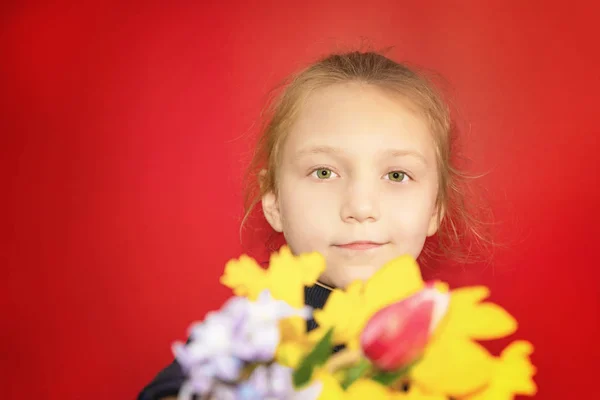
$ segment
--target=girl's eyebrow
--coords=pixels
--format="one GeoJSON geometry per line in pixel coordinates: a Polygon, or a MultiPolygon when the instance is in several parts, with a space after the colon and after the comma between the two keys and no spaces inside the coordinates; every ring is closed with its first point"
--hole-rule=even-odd
{"type": "Polygon", "coordinates": [[[294,158],[298,159],[308,155],[321,154],[338,154],[343,153],[342,149],[329,146],[322,145],[318,146],[307,147],[296,152],[294,158]]]}
{"type": "Polygon", "coordinates": [[[426,159],[420,152],[413,150],[406,150],[390,149],[384,152],[385,156],[392,158],[399,157],[412,157],[422,163],[426,166],[428,164],[426,159]]]}
{"type": "MultiPolygon", "coordinates": [[[[298,151],[294,156],[295,159],[299,159],[305,156],[313,155],[318,154],[336,154],[336,155],[344,153],[344,150],[340,148],[323,145],[317,146],[307,147],[298,151]]],[[[420,152],[412,150],[392,149],[388,149],[382,153],[382,156],[386,158],[409,157],[414,158],[425,165],[427,165],[427,160],[420,152]]]]}

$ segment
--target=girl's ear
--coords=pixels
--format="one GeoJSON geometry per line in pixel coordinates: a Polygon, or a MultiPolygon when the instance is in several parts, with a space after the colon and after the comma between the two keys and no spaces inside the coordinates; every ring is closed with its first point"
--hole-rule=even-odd
{"type": "Polygon", "coordinates": [[[272,192],[268,192],[263,195],[262,200],[262,207],[265,217],[273,229],[277,232],[283,232],[282,220],[278,200],[276,195],[272,192]]]}
{"type": "MultiPolygon", "coordinates": [[[[262,207],[265,217],[273,229],[277,232],[283,232],[283,227],[279,204],[276,194],[272,191],[269,191],[262,196],[262,207]]],[[[267,171],[263,169],[259,174],[259,181],[261,188],[262,188],[267,171]]]]}
{"type": "Polygon", "coordinates": [[[435,210],[431,217],[427,233],[427,237],[433,236],[438,230],[440,226],[445,214],[445,210],[443,206],[439,205],[435,207],[435,210]]]}

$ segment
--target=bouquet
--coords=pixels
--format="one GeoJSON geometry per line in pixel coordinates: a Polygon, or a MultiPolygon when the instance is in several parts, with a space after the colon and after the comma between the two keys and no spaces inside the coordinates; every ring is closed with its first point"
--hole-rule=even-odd
{"type": "Polygon", "coordinates": [[[527,341],[515,340],[496,357],[478,342],[508,336],[516,331],[517,323],[510,314],[498,305],[484,301],[490,290],[482,286],[451,289],[443,282],[424,282],[414,258],[403,256],[389,262],[366,282],[356,281],[343,290],[334,288],[322,310],[312,309],[304,305],[304,288],[314,285],[325,268],[325,259],[317,253],[294,256],[286,246],[271,256],[268,268],[263,268],[247,255],[227,263],[221,282],[235,293],[220,310],[208,313],[204,320],[191,325],[188,344],[175,343],[172,351],[188,377],[179,393],[179,399],[241,399],[314,400],[371,399],[456,400],[513,399],[515,395],[533,396],[537,390],[533,378],[536,370],[529,359],[534,347],[527,341]],[[313,318],[319,327],[308,332],[306,322],[313,318]]]}

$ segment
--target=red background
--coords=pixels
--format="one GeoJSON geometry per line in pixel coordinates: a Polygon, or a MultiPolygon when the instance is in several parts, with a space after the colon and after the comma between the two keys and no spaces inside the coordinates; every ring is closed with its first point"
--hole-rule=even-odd
{"type": "Polygon", "coordinates": [[[592,398],[597,379],[590,369],[598,360],[598,247],[598,90],[597,12],[578,3],[513,2],[370,1],[361,4],[350,2],[238,2],[168,2],[161,6],[89,5],[3,5],[0,36],[2,170],[4,181],[3,270],[1,390],[4,398],[85,399],[131,398],[171,359],[170,342],[184,338],[189,323],[220,304],[229,292],[216,282],[226,261],[246,250],[262,258],[263,230],[239,244],[242,172],[250,154],[255,122],[268,91],[290,72],[328,51],[353,47],[366,37],[378,48],[396,46],[391,56],[439,71],[451,83],[473,169],[490,173],[482,180],[495,211],[497,239],[507,247],[498,249],[492,266],[442,270],[452,284],[489,283],[495,300],[504,305],[522,322],[517,336],[534,341],[540,398],[592,398]]]}

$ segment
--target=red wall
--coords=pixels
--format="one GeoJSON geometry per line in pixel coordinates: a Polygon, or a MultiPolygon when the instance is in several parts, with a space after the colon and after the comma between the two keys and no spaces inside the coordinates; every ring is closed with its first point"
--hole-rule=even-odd
{"type": "Polygon", "coordinates": [[[244,250],[259,255],[264,231],[240,245],[238,235],[243,167],[249,155],[254,123],[267,92],[285,75],[321,53],[358,44],[364,36],[379,48],[394,45],[393,57],[439,70],[452,85],[474,170],[490,172],[483,180],[496,213],[499,247],[492,267],[445,268],[442,273],[455,284],[486,283],[493,287],[493,299],[504,304],[521,322],[519,335],[535,342],[540,398],[591,398],[596,383],[589,369],[598,360],[598,263],[595,259],[598,242],[598,90],[597,21],[591,8],[513,1],[511,6],[464,0],[459,7],[444,1],[369,1],[361,4],[350,2],[263,2],[263,6],[213,2],[160,6],[3,5],[0,29],[1,145],[4,180],[3,266],[2,335],[1,389],[5,398],[86,399],[131,398],[170,358],[170,342],[184,338],[188,324],[219,304],[229,292],[216,283],[224,263],[244,250]]]}

